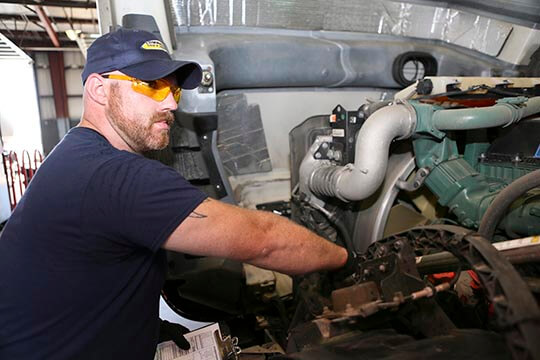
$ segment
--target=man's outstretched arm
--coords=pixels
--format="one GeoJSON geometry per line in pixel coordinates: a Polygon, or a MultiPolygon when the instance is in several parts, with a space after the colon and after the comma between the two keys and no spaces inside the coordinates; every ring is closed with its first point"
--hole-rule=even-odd
{"type": "Polygon", "coordinates": [[[298,274],[311,272],[317,270],[332,270],[344,266],[347,260],[347,251],[293,222],[269,212],[246,209],[224,203],[217,200],[207,199],[196,208],[177,228],[163,245],[164,249],[195,255],[229,258],[248,263],[264,268],[290,274],[298,274]]]}

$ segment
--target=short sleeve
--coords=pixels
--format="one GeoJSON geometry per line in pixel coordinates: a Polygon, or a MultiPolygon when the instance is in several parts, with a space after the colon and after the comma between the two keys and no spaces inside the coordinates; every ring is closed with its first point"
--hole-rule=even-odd
{"type": "Polygon", "coordinates": [[[87,186],[84,196],[81,217],[82,230],[83,234],[97,240],[111,241],[120,245],[142,247],[157,251],[175,229],[207,196],[187,181],[173,169],[157,161],[133,154],[121,156],[109,160],[97,168],[87,186]]]}

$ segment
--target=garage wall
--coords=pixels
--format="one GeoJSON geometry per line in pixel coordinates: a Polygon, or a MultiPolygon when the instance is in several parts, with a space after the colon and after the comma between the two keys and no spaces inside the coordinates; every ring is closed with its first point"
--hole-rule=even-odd
{"type": "MultiPolygon", "coordinates": [[[[34,69],[30,58],[23,58],[16,60],[2,58],[0,62],[0,78],[2,82],[0,89],[0,113],[1,149],[6,155],[12,151],[17,154],[18,159],[23,159],[23,150],[27,150],[32,154],[35,150],[42,151],[37,95],[34,86],[34,69]]],[[[11,213],[7,179],[3,168],[0,172],[0,223],[5,222],[11,213]]]]}
{"type": "Polygon", "coordinates": [[[6,60],[2,59],[0,69],[0,77],[2,80],[2,86],[0,86],[0,120],[3,144],[4,150],[21,152],[23,150],[41,150],[41,134],[39,124],[39,115],[35,89],[31,86],[34,82],[34,73],[31,62],[26,60],[6,60]]]}
{"type": "Polygon", "coordinates": [[[82,112],[82,95],[83,89],[81,81],[81,75],[85,60],[80,51],[67,51],[62,53],[64,64],[64,72],[67,100],[68,117],[60,117],[56,114],[49,59],[47,52],[36,52],[32,54],[35,61],[36,83],[39,101],[40,115],[40,123],[43,137],[43,148],[46,156],[69,130],[79,122],[82,112]]]}

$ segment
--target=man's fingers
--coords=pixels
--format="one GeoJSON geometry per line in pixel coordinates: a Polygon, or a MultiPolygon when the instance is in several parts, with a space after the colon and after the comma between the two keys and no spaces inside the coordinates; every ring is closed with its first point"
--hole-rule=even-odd
{"type": "Polygon", "coordinates": [[[180,348],[186,350],[190,349],[190,344],[187,339],[182,335],[190,331],[185,327],[176,323],[172,323],[165,320],[161,320],[160,327],[160,341],[172,340],[180,348]]]}
{"type": "Polygon", "coordinates": [[[184,334],[190,331],[189,330],[189,329],[179,324],[175,323],[169,323],[170,327],[169,332],[171,335],[172,339],[178,347],[182,349],[187,350],[190,348],[190,344],[187,340],[183,335],[184,334]]]}
{"type": "Polygon", "coordinates": [[[175,323],[169,323],[173,326],[173,330],[180,333],[180,334],[184,334],[189,332],[190,330],[187,328],[179,324],[175,323]]]}
{"type": "Polygon", "coordinates": [[[171,335],[172,339],[178,347],[184,350],[189,350],[190,348],[190,344],[184,336],[179,333],[175,331],[171,335]]]}

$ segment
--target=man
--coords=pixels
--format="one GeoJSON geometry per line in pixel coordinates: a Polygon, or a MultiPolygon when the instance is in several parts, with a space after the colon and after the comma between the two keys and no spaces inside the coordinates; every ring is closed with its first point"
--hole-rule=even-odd
{"type": "Polygon", "coordinates": [[[198,86],[201,76],[200,66],[193,63],[173,61],[162,43],[149,32],[121,29],[98,38],[88,50],[87,63],[82,75],[84,86],[84,108],[81,123],[69,132],[43,163],[8,222],[0,239],[0,359],[152,359],[158,336],[158,301],[166,270],[164,249],[189,254],[229,258],[290,274],[299,274],[321,269],[337,269],[347,262],[347,251],[287,220],[269,213],[244,209],[210,199],[169,167],[139,155],[145,151],[165,148],[169,141],[169,131],[180,96],[180,87],[190,89],[198,86]]]}

